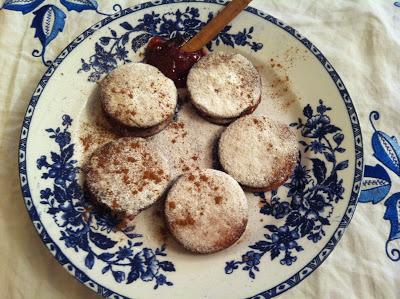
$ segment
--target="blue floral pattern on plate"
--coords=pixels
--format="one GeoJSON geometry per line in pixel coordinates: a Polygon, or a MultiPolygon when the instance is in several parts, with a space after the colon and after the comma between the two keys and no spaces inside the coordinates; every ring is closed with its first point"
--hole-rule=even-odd
{"type": "MultiPolygon", "coordinates": [[[[119,24],[126,32],[118,36],[115,30],[110,29],[110,35],[101,37],[95,45],[95,53],[86,61],[82,59],[82,65],[78,72],[90,72],[88,80],[95,83],[103,75],[108,73],[112,70],[117,67],[118,63],[129,63],[128,54],[130,50],[136,52],[144,46],[152,36],[159,36],[168,39],[175,37],[176,35],[189,36],[193,36],[209,21],[213,18],[213,14],[210,12],[206,21],[201,21],[198,8],[188,7],[183,11],[178,9],[174,12],[168,12],[162,15],[152,12],[144,15],[134,26],[127,22],[119,24]],[[136,35],[131,39],[134,34],[136,35]]],[[[254,51],[262,50],[263,44],[258,42],[252,41],[252,34],[255,27],[246,28],[236,33],[231,33],[232,26],[226,26],[207,46],[209,50],[215,45],[223,44],[231,47],[240,46],[248,46],[254,51]]]]}
{"type": "Polygon", "coordinates": [[[69,130],[73,120],[69,115],[63,115],[61,127],[45,129],[58,146],[58,151],[51,151],[49,156],[44,155],[37,159],[37,168],[45,170],[41,178],[52,181],[52,187],[44,189],[40,191],[41,204],[46,205],[48,214],[52,215],[56,224],[61,230],[61,239],[67,248],[71,248],[78,252],[82,251],[87,253],[85,260],[85,265],[88,269],[92,269],[95,263],[103,263],[102,274],[111,273],[115,281],[119,283],[132,283],[139,279],[145,282],[155,282],[154,290],[163,285],[171,286],[174,284],[169,281],[163,272],[175,271],[174,264],[169,261],[162,261],[158,259],[167,255],[165,246],[154,249],[142,247],[143,243],[139,239],[143,236],[134,232],[134,227],[125,227],[121,232],[127,239],[126,245],[119,245],[118,241],[113,240],[108,233],[112,231],[116,232],[120,221],[116,216],[93,209],[92,205],[84,196],[82,189],[77,180],[77,175],[80,170],[76,165],[77,161],[73,159],[75,145],[71,141],[71,134],[69,130]]]}
{"type": "Polygon", "coordinates": [[[225,273],[230,274],[241,265],[243,270],[248,272],[250,278],[255,278],[255,271],[259,271],[260,260],[266,253],[270,253],[271,260],[281,256],[280,263],[289,267],[298,259],[293,253],[303,251],[303,247],[298,243],[303,237],[315,243],[319,242],[325,234],[324,227],[331,224],[329,219],[333,211],[334,205],[341,199],[344,192],[343,179],[339,179],[338,172],[348,167],[348,160],[338,162],[337,154],[344,153],[345,149],[341,145],[345,137],[340,128],[332,124],[327,114],[331,109],[320,100],[315,113],[309,104],[304,108],[303,113],[306,118],[305,122],[299,118],[297,123],[290,124],[301,131],[301,135],[306,139],[299,141],[303,148],[302,152],[305,153],[309,151],[313,151],[312,165],[311,169],[302,164],[302,156],[300,152],[298,163],[291,178],[284,186],[287,191],[284,198],[280,198],[276,190],[272,191],[270,204],[266,199],[265,193],[255,193],[261,197],[263,204],[259,213],[272,216],[277,220],[281,220],[285,222],[282,226],[270,225],[264,226],[270,232],[265,234],[263,239],[248,247],[252,249],[241,256],[241,260],[226,262],[225,273]]]}

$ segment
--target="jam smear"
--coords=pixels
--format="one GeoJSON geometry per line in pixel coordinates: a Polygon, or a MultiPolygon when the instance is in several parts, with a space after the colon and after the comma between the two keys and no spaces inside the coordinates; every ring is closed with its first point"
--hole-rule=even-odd
{"type": "Polygon", "coordinates": [[[157,36],[151,39],[145,51],[145,62],[158,68],[162,73],[173,81],[177,87],[186,87],[186,81],[190,68],[202,57],[206,55],[205,51],[201,50],[194,52],[183,52],[180,48],[184,41],[183,37],[178,36],[170,40],[167,40],[157,36]]]}

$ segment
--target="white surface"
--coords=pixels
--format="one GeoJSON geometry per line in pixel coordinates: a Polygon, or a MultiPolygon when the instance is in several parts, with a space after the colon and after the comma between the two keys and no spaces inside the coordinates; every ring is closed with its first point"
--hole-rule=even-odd
{"type": "MultiPolygon", "coordinates": [[[[0,245],[0,282],[3,298],[96,298],[97,296],[62,269],[42,244],[31,224],[20,196],[16,157],[20,127],[28,100],[45,68],[38,59],[31,56],[32,44],[38,45],[37,40],[33,41],[33,31],[30,27],[32,15],[23,15],[19,12],[0,10],[0,65],[2,69],[0,76],[0,157],[2,166],[0,170],[0,234],[2,238],[0,245]]],[[[295,28],[314,43],[327,57],[342,77],[358,109],[364,136],[366,163],[376,164],[371,154],[370,141],[372,130],[368,122],[369,111],[379,110],[383,118],[379,124],[381,130],[399,136],[400,130],[393,125],[398,123],[399,84],[400,38],[400,8],[393,6],[393,1],[275,1],[255,0],[253,5],[279,18],[295,28]]],[[[358,206],[357,211],[349,228],[338,246],[325,263],[300,285],[284,294],[281,298],[396,298],[398,294],[400,264],[389,260],[385,252],[385,242],[390,228],[389,223],[382,218],[386,208],[382,202],[375,206],[368,204],[358,206]]],[[[80,14],[70,11],[64,32],[48,47],[48,57],[53,57],[84,29],[103,17],[91,11],[80,14]]],[[[399,178],[392,175],[392,190],[400,189],[399,178]]],[[[134,4],[138,1],[118,1],[124,8],[134,4]]],[[[99,0],[101,8],[110,10],[111,4],[99,0]]]]}

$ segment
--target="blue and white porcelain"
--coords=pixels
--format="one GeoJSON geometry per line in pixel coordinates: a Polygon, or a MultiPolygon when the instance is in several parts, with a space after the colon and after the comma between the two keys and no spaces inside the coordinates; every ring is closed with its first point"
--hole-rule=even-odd
{"type": "Polygon", "coordinates": [[[19,155],[20,178],[24,200],[32,221],[44,243],[63,267],[88,287],[104,297],[117,298],[269,298],[289,290],[313,272],[327,257],[341,238],[355,211],[363,170],[362,136],[356,112],[349,95],[338,74],[324,56],[310,41],[288,25],[265,13],[249,7],[207,47],[211,50],[235,51],[246,56],[256,65],[263,77],[265,82],[263,100],[255,113],[262,114],[287,122],[297,131],[299,139],[299,161],[291,178],[277,190],[267,193],[248,194],[250,220],[245,234],[236,245],[213,255],[195,255],[185,251],[172,241],[166,241],[156,237],[152,211],[147,211],[130,226],[122,230],[116,229],[117,219],[93,209],[83,194],[81,166],[83,154],[79,144],[79,133],[90,112],[89,99],[95,97],[96,82],[117,66],[133,61],[141,61],[144,47],[152,35],[159,35],[168,38],[178,34],[195,34],[227,1],[211,0],[160,0],[145,3],[120,11],[87,29],[62,51],[43,76],[30,101],[22,127],[19,155]]]}

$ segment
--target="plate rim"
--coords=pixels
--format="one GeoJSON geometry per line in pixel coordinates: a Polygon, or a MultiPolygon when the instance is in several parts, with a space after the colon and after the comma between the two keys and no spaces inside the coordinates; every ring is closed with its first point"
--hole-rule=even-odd
{"type": "MultiPolygon", "coordinates": [[[[85,285],[100,295],[106,297],[117,296],[123,298],[129,298],[107,288],[90,278],[63,253],[58,246],[48,234],[46,229],[42,224],[33,204],[27,176],[26,157],[27,141],[31,122],[37,104],[42,92],[55,71],[62,62],[78,45],[95,32],[115,20],[127,15],[152,7],[159,7],[163,5],[185,3],[209,3],[223,6],[227,1],[223,0],[159,0],[146,2],[131,6],[103,19],[86,29],[69,43],[54,60],[44,73],[35,89],[25,112],[20,132],[20,138],[18,150],[18,165],[21,189],[24,203],[33,225],[43,243],[58,262],[81,283],[85,285]]],[[[332,65],[313,43],[293,28],[276,18],[256,8],[249,6],[244,10],[263,19],[284,30],[302,44],[318,59],[329,75],[336,86],[345,106],[351,124],[355,145],[355,164],[352,187],[348,205],[345,212],[332,236],[318,254],[302,268],[293,275],[275,286],[250,297],[260,297],[269,298],[282,294],[297,285],[317,269],[327,258],[339,242],[345,230],[352,220],[358,201],[364,166],[363,139],[358,114],[349,94],[342,80],[332,65]],[[311,269],[305,275],[299,276],[307,268],[311,269]],[[356,140],[359,136],[358,145],[356,140]]]]}

